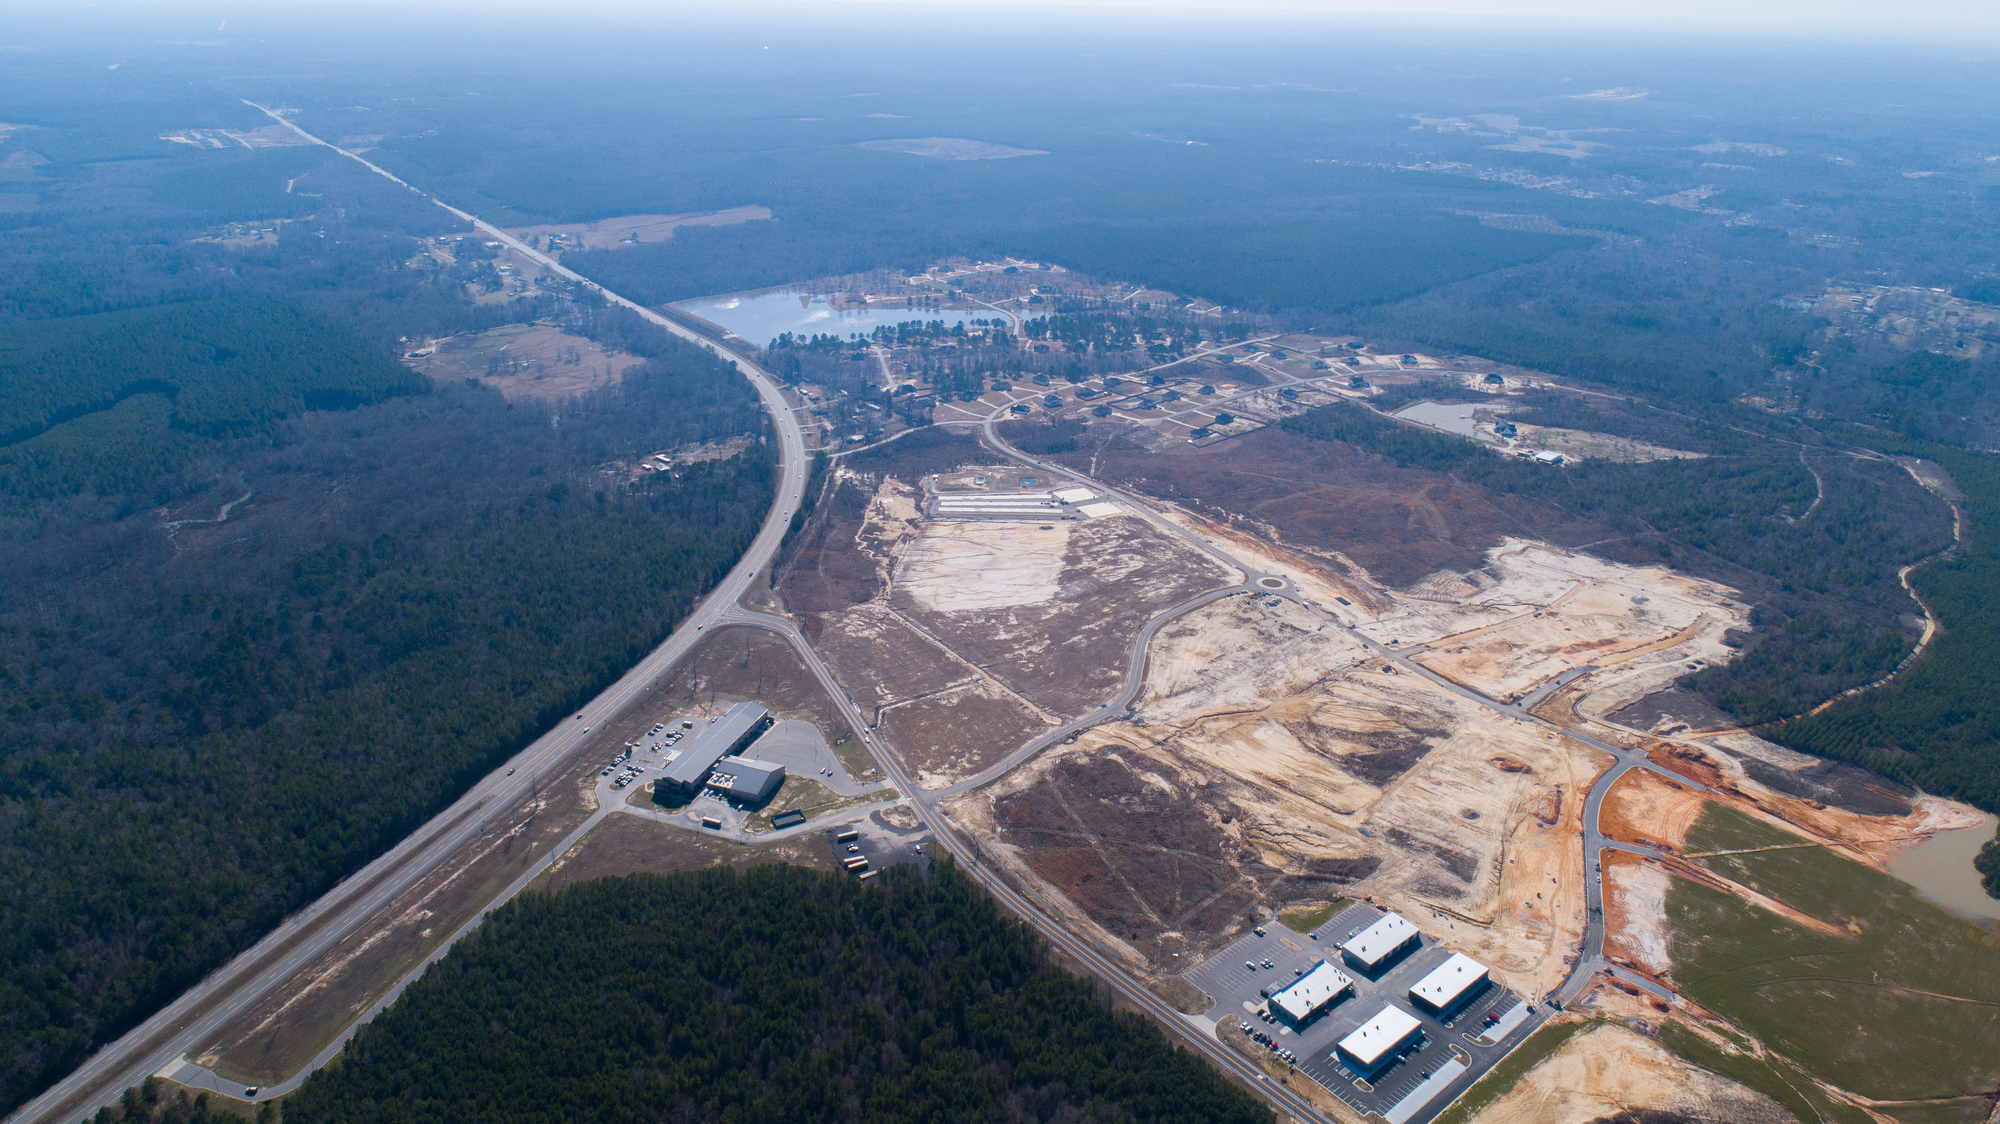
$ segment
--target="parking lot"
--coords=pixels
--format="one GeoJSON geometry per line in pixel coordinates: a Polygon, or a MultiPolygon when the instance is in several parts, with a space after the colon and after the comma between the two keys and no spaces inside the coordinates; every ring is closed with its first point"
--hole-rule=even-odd
{"type": "Polygon", "coordinates": [[[1425,1124],[1539,1026],[1547,1012],[1522,1007],[1522,999],[1492,981],[1440,1021],[1410,1000],[1409,987],[1450,957],[1453,950],[1422,935],[1418,945],[1374,978],[1343,961],[1338,946],[1382,916],[1373,906],[1356,904],[1311,934],[1299,934],[1274,921],[1264,927],[1267,935],[1248,934],[1184,974],[1184,979],[1215,999],[1218,1035],[1242,1034],[1242,1021],[1298,1056],[1297,1068],[1362,1114],[1373,1112],[1396,1124],[1425,1124]],[[1338,1058],[1334,1045],[1388,1004],[1416,1017],[1421,1026],[1421,1045],[1363,1080],[1338,1058]],[[1323,958],[1354,979],[1354,991],[1297,1031],[1281,1022],[1265,1022],[1256,1015],[1266,1002],[1262,991],[1284,987],[1323,958]],[[1499,1017],[1500,1039],[1489,1045],[1482,1045],[1489,1012],[1499,1017]]]}
{"type": "Polygon", "coordinates": [[[837,862],[859,857],[869,860],[866,868],[856,868],[856,875],[903,863],[915,863],[928,870],[935,848],[932,836],[921,826],[905,828],[887,822],[878,810],[864,819],[826,828],[825,833],[837,862]],[[854,832],[854,839],[841,839],[848,832],[854,832]]]}

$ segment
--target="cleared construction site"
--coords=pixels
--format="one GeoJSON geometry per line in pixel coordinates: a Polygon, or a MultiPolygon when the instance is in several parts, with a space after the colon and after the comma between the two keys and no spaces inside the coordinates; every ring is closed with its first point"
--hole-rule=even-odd
{"type": "MultiPolygon", "coordinates": [[[[1688,673],[1735,659],[1752,624],[1752,595],[1713,579],[1555,546],[1534,531],[1589,541],[1559,514],[1530,527],[1448,482],[1392,498],[1399,483],[1325,471],[1326,515],[1311,517],[1253,490],[1267,461],[1154,457],[1113,440],[1057,463],[987,461],[904,479],[836,469],[828,515],[777,589],[918,788],[1020,892],[1276,1076],[1310,1078],[1312,1103],[1335,1117],[1427,1121],[1546,1020],[1571,1028],[1578,1014],[1629,1019],[1630,1029],[1575,1036],[1534,1072],[1630,1064],[1611,1105],[1667,1103],[1752,1121],[1785,1117],[1765,1089],[1693,1069],[1650,1040],[1666,1019],[1728,1049],[1745,1025],[1677,1006],[1675,968],[1688,956],[1690,884],[1818,935],[1838,935],[1839,925],[1682,852],[1688,831],[1720,802],[1802,835],[1882,871],[1898,849],[1944,829],[1984,822],[1972,812],[1773,745],[1739,729],[1690,729],[1676,695],[1688,673]],[[1360,910],[1407,927],[1378,950],[1337,929],[1360,910]],[[1230,496],[1254,497],[1286,530],[1230,511],[1230,496]],[[1284,917],[1283,952],[1244,959],[1284,917]],[[1381,524],[1387,534],[1326,535],[1345,519],[1381,524]],[[1458,1034],[1487,1045],[1432,1051],[1458,1034]]],[[[1534,1118],[1510,1095],[1473,1119],[1534,1118]]],[[[1563,1101],[1556,1115],[1583,1124],[1592,1117],[1583,1101],[1563,1101]]],[[[1563,434],[1575,452],[1593,435],[1563,434]]]]}

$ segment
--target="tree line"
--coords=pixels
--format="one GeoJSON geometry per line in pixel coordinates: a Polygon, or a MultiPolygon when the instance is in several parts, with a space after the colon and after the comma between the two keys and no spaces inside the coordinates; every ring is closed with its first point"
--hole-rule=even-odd
{"type": "Polygon", "coordinates": [[[16,594],[0,616],[0,1008],[0,1094],[17,1104],[412,829],[480,776],[611,681],[660,640],[747,547],[771,502],[776,474],[770,447],[632,479],[637,456],[701,440],[765,431],[745,380],[692,346],[628,373],[622,385],[571,402],[510,404],[489,389],[457,386],[343,412],[311,412],[203,450],[186,475],[207,485],[172,517],[213,518],[217,505],[253,493],[225,522],[180,525],[126,494],[54,496],[0,510],[0,574],[16,594]]]}
{"type": "Polygon", "coordinates": [[[1061,970],[1026,925],[1006,919],[972,881],[946,863],[927,876],[908,866],[888,868],[874,886],[787,865],[607,879],[517,899],[493,915],[285,1103],[283,1118],[292,1124],[362,1121],[654,1121],[1096,1121],[1138,1124],[1246,1124],[1273,1119],[1269,1109],[1136,1014],[1116,1011],[1097,986],[1061,970]]]}
{"type": "Polygon", "coordinates": [[[1822,447],[1801,461],[1797,446],[1775,445],[1763,455],[1709,456],[1629,465],[1583,460],[1557,467],[1502,455],[1470,440],[1401,423],[1345,401],[1283,419],[1280,426],[1310,438],[1341,441],[1410,467],[1448,475],[1498,494],[1555,506],[1604,530],[1593,550],[1622,561],[1664,564],[1740,588],[1753,605],[1751,634],[1731,637],[1747,649],[1739,658],[1685,676],[1685,684],[1746,723],[1765,723],[1795,715],[1840,692],[1879,679],[1904,659],[1916,634],[1903,619],[1913,606],[1897,580],[1898,567],[1941,549],[1950,542],[1950,512],[1892,464],[1840,456],[1822,447]]]}

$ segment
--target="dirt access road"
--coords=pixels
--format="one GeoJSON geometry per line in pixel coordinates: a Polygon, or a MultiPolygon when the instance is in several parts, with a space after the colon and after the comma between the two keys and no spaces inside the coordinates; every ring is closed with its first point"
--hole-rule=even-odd
{"type": "MultiPolygon", "coordinates": [[[[1616,975],[1672,1003],[1678,999],[1655,982],[1610,964],[1604,957],[1602,852],[1609,847],[1658,857],[1658,853],[1607,839],[1600,831],[1601,803],[1616,781],[1631,769],[1649,769],[1687,785],[1693,783],[1650,762],[1642,749],[1628,749],[1556,724],[1528,710],[1546,691],[1590,672],[1588,667],[1572,669],[1518,702],[1506,702],[1451,680],[1416,660],[1424,646],[1390,648],[1298,593],[1289,580],[1277,575],[1258,575],[1196,533],[1158,513],[1140,497],[1107,487],[1103,482],[1017,451],[997,434],[996,423],[1010,416],[1004,406],[998,406],[978,425],[982,441],[997,452],[1054,477],[1085,484],[1120,500],[1152,522],[1248,575],[1243,587],[1296,603],[1322,623],[1342,628],[1378,657],[1493,712],[1568,737],[1612,756],[1615,764],[1597,777],[1587,794],[1583,842],[1587,866],[1585,942],[1576,968],[1554,994],[1558,1004],[1574,999],[1600,971],[1616,975]]],[[[945,791],[954,794],[991,781],[1033,757],[1056,739],[1041,738],[974,780],[945,791]]],[[[1135,649],[1132,682],[1141,678],[1144,656],[1142,647],[1135,649]]],[[[1177,614],[1191,605],[1169,611],[1177,614]]]]}

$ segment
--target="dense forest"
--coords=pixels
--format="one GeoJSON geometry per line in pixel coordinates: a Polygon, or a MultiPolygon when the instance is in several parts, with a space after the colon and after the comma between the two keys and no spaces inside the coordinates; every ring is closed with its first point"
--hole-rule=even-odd
{"type": "MultiPolygon", "coordinates": [[[[0,177],[33,186],[32,207],[0,214],[0,580],[12,594],[0,608],[0,1110],[15,1106],[413,828],[654,646],[748,545],[772,500],[775,470],[756,396],[728,366],[631,315],[564,285],[495,303],[471,273],[424,268],[416,237],[464,229],[431,203],[318,149],[159,149],[166,125],[258,126],[236,110],[168,90],[149,134],[41,129],[38,162],[6,162],[0,177]],[[647,359],[618,385],[561,401],[509,401],[485,386],[435,385],[394,360],[406,341],[537,319],[647,359]],[[638,456],[739,435],[752,440],[744,454],[635,477],[638,456]]],[[[208,1120],[208,1108],[160,1100],[144,1110],[167,1120],[208,1120]]]]}
{"type": "Polygon", "coordinates": [[[8,731],[0,788],[9,806],[0,882],[0,962],[7,1086],[17,1095],[54,1076],[398,838],[637,661],[740,556],[773,498],[774,467],[767,447],[628,485],[606,460],[760,428],[748,386],[707,357],[662,361],[598,396],[549,409],[513,407],[485,389],[453,388],[352,413],[310,415],[278,428],[269,443],[214,458],[223,480],[182,525],[147,511],[117,517],[117,497],[83,499],[11,518],[0,566],[18,597],[0,622],[0,698],[8,731]],[[208,504],[249,495],[222,523],[208,504]]]}
{"type": "Polygon", "coordinates": [[[1134,279],[1170,291],[1196,292],[1229,305],[1323,315],[1401,299],[1439,286],[1574,247],[1582,239],[1569,235],[1493,229],[1470,219],[1437,214],[1389,215],[1349,215],[1335,221],[1241,225],[1210,224],[1137,229],[1121,226],[1068,227],[1038,233],[1023,239],[1027,252],[1095,275],[1134,279]]]}
{"type": "MultiPolygon", "coordinates": [[[[1836,703],[1820,713],[1779,724],[1771,736],[1805,752],[1853,762],[1931,792],[1962,799],[1991,811],[2000,805],[2000,637],[2000,464],[1991,457],[1947,448],[1897,442],[1888,451],[1931,458],[1946,467],[1963,492],[1967,539],[1956,554],[1930,563],[1912,575],[1912,584],[1936,612],[1943,626],[1929,652],[1884,687],[1836,703]]],[[[2000,845],[1988,847],[1981,869],[1990,891],[2000,898],[2000,845]]]]}
{"type": "Polygon", "coordinates": [[[613,1121],[1126,1122],[1133,1124],[1246,1124],[1273,1119],[1269,1109],[1136,1014],[1117,1012],[1096,986],[1059,968],[1026,925],[1006,919],[969,879],[945,863],[929,876],[891,867],[874,887],[789,866],[608,879],[518,899],[501,909],[347,1046],[339,1064],[315,1074],[283,1107],[287,1124],[371,1121],[613,1121]]]}
{"type": "Polygon", "coordinates": [[[428,390],[428,381],[341,329],[281,299],[245,297],[20,323],[0,329],[0,493],[54,495],[90,490],[100,495],[154,492],[158,483],[175,479],[209,440],[266,431],[275,423],[311,409],[347,408],[428,390]]]}

